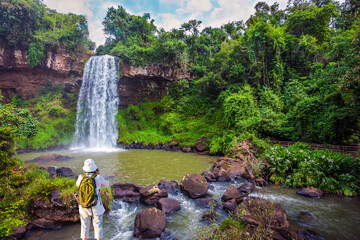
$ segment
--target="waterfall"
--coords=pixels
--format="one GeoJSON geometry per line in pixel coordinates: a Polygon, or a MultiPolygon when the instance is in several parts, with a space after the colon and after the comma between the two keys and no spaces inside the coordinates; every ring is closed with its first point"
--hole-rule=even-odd
{"type": "Polygon", "coordinates": [[[115,148],[118,136],[118,131],[116,121],[116,116],[118,112],[119,99],[117,85],[117,75],[118,69],[117,58],[109,55],[105,55],[103,56],[94,56],[90,58],[86,64],[83,76],[83,80],[80,91],[77,106],[77,113],[75,134],[73,143],[73,147],[78,148],[115,148]]]}

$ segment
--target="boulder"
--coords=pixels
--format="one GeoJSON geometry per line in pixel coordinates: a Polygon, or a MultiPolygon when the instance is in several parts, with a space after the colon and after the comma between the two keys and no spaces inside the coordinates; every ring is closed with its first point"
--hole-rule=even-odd
{"type": "Polygon", "coordinates": [[[162,179],[158,185],[158,186],[160,189],[164,189],[169,193],[175,194],[179,192],[179,187],[178,183],[174,180],[168,181],[166,179],[162,179]]]}
{"type": "Polygon", "coordinates": [[[142,186],[137,184],[131,183],[116,183],[111,186],[112,188],[112,189],[129,190],[136,192],[140,192],[138,191],[144,187],[142,186]]]}
{"type": "Polygon", "coordinates": [[[235,199],[230,199],[232,200],[229,200],[225,202],[223,202],[223,209],[226,211],[230,211],[230,212],[234,211],[237,205],[237,203],[235,199]]]}
{"type": "Polygon", "coordinates": [[[157,202],[155,203],[155,207],[156,207],[161,210],[167,214],[170,214],[175,213],[175,212],[180,210],[181,209],[179,201],[175,199],[167,198],[162,198],[157,202]]]}
{"type": "Polygon", "coordinates": [[[62,227],[62,223],[61,222],[57,222],[55,221],[49,220],[42,218],[37,218],[39,219],[32,220],[30,223],[30,225],[33,227],[30,229],[38,229],[36,228],[45,229],[49,229],[53,230],[60,229],[62,227]]]}
{"type": "Polygon", "coordinates": [[[56,168],[52,166],[50,166],[46,169],[49,173],[51,178],[55,178],[56,176],[56,168]]]}
{"type": "Polygon", "coordinates": [[[236,208],[237,204],[243,201],[243,197],[247,195],[241,192],[233,185],[229,185],[229,186],[225,192],[224,193],[221,199],[222,199],[223,203],[223,209],[226,211],[232,211],[236,208]]]}
{"type": "Polygon", "coordinates": [[[116,199],[121,198],[123,202],[133,203],[138,201],[140,197],[140,193],[139,192],[135,192],[130,190],[122,190],[116,189],[114,192],[114,199],[116,199]]]}
{"type": "Polygon", "coordinates": [[[249,182],[248,182],[244,184],[243,184],[239,187],[237,188],[240,193],[248,195],[249,194],[255,190],[255,185],[253,183],[249,182]]]}
{"type": "Polygon", "coordinates": [[[58,154],[44,154],[32,160],[25,162],[28,163],[39,163],[50,162],[63,161],[72,159],[74,157],[60,155],[58,154]]]}
{"type": "Polygon", "coordinates": [[[208,189],[208,184],[206,180],[202,175],[198,174],[192,174],[190,175],[186,174],[183,178],[180,185],[181,192],[185,195],[191,198],[198,198],[205,197],[207,193],[208,189]]]}
{"type": "Polygon", "coordinates": [[[226,202],[230,200],[235,199],[237,201],[241,201],[244,194],[240,193],[240,191],[233,185],[229,185],[229,186],[221,198],[223,202],[226,202]]]}
{"type": "Polygon", "coordinates": [[[245,171],[245,166],[244,162],[238,159],[234,159],[225,157],[220,157],[209,172],[206,171],[202,174],[205,176],[210,180],[213,181],[229,181],[241,178],[245,171]]]}
{"type": "Polygon", "coordinates": [[[203,152],[206,148],[207,144],[207,139],[202,137],[203,138],[200,138],[196,141],[195,146],[196,150],[201,151],[199,152],[203,152]]]}
{"type": "Polygon", "coordinates": [[[140,192],[140,201],[145,204],[148,205],[152,205],[154,204],[162,198],[167,198],[168,196],[168,192],[164,189],[159,189],[157,185],[154,185],[146,187],[140,189],[139,194],[140,192]]]}
{"type": "Polygon", "coordinates": [[[260,153],[260,152],[256,145],[251,141],[247,139],[246,139],[241,142],[235,143],[233,147],[228,151],[226,155],[229,156],[234,156],[234,158],[244,160],[249,157],[251,158],[255,158],[254,154],[256,154],[260,153]]]}
{"type": "Polygon", "coordinates": [[[218,202],[214,199],[209,197],[204,197],[206,198],[199,198],[195,200],[195,204],[200,207],[203,208],[209,208],[216,207],[218,206],[218,202]]]}
{"type": "Polygon", "coordinates": [[[79,215],[78,204],[75,198],[70,199],[65,202],[60,197],[60,191],[52,191],[50,194],[50,201],[40,200],[35,200],[30,203],[29,209],[29,213],[39,218],[42,218],[46,220],[60,222],[79,222],[79,215]]]}
{"type": "Polygon", "coordinates": [[[182,146],[181,149],[182,151],[187,153],[191,152],[191,147],[187,146],[182,146]]]}
{"type": "Polygon", "coordinates": [[[136,202],[139,200],[140,196],[139,190],[143,188],[142,186],[136,184],[130,183],[116,183],[111,186],[112,188],[114,199],[120,199],[125,202],[132,203],[136,202]]]}
{"type": "Polygon", "coordinates": [[[205,177],[205,179],[209,182],[216,182],[217,178],[215,176],[211,171],[207,170],[208,171],[204,171],[201,175],[205,177]]]}
{"type": "Polygon", "coordinates": [[[249,197],[237,206],[234,212],[234,216],[241,216],[244,222],[248,225],[248,229],[255,229],[258,227],[262,227],[267,226],[273,239],[285,240],[289,239],[304,239],[304,235],[300,231],[293,227],[291,227],[287,219],[287,215],[281,204],[273,203],[267,200],[256,197],[249,197]]]}
{"type": "Polygon", "coordinates": [[[312,198],[320,198],[323,194],[323,192],[322,191],[315,188],[311,186],[310,188],[302,188],[299,192],[298,190],[297,194],[312,198]]]}
{"type": "Polygon", "coordinates": [[[175,140],[172,140],[172,142],[170,144],[171,147],[175,147],[179,145],[179,142],[175,140]]]}
{"type": "Polygon", "coordinates": [[[258,160],[253,154],[243,159],[239,158],[220,157],[209,171],[202,172],[202,175],[210,182],[219,181],[221,182],[226,181],[230,181],[243,178],[248,179],[252,179],[252,180],[256,179],[256,174],[254,174],[254,170],[252,166],[260,161],[266,166],[265,159],[258,160]]]}
{"type": "Polygon", "coordinates": [[[71,168],[63,167],[56,169],[56,173],[59,178],[59,176],[68,177],[75,178],[75,176],[71,168]]]}
{"type": "Polygon", "coordinates": [[[264,187],[268,184],[267,183],[263,178],[259,177],[254,180],[254,181],[256,185],[257,186],[264,187]]]}
{"type": "Polygon", "coordinates": [[[142,239],[153,238],[160,237],[166,226],[166,214],[162,211],[154,207],[153,207],[141,211],[136,214],[136,218],[135,219],[133,236],[142,239]]]}

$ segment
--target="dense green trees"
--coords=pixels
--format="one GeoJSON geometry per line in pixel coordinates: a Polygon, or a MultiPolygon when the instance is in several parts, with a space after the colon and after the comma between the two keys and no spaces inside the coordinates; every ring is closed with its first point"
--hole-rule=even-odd
{"type": "Polygon", "coordinates": [[[181,81],[170,88],[170,97],[174,99],[172,113],[185,121],[184,116],[200,117],[215,111],[222,117],[215,119],[227,122],[227,130],[238,132],[249,131],[257,134],[262,137],[272,137],[291,140],[336,144],[359,143],[360,129],[359,90],[359,37],[360,25],[356,1],[347,1],[342,4],[332,0],[294,0],[289,2],[286,9],[280,10],[278,4],[269,5],[264,2],[258,2],[255,7],[255,13],[245,22],[231,22],[219,28],[207,27],[201,30],[201,21],[191,20],[183,24],[180,28],[169,31],[156,29],[149,15],[141,17],[129,15],[122,7],[109,9],[107,16],[103,23],[106,31],[113,37],[97,52],[115,54],[131,64],[140,65],[164,63],[192,70],[195,79],[185,84],[181,81]]]}
{"type": "Polygon", "coordinates": [[[70,13],[66,14],[57,13],[56,11],[48,9],[40,0],[4,0],[0,2],[0,39],[5,40],[8,45],[23,49],[27,49],[29,54],[29,60],[32,67],[37,66],[46,57],[46,50],[52,50],[57,48],[61,48],[73,54],[94,49],[95,45],[89,38],[88,26],[85,16],[70,13]]]}

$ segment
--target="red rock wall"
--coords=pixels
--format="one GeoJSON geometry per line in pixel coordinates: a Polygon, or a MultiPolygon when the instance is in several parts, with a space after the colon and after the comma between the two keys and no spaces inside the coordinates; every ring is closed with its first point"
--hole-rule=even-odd
{"type": "Polygon", "coordinates": [[[184,71],[176,69],[172,67],[160,65],[154,65],[143,67],[134,67],[127,64],[123,64],[121,68],[123,76],[119,79],[118,88],[120,100],[119,109],[127,108],[126,107],[131,104],[136,105],[141,102],[145,99],[158,100],[162,98],[166,94],[171,83],[176,80],[181,79],[185,79],[190,80],[192,76],[191,76],[189,71],[184,71]]]}
{"type": "MultiPolygon", "coordinates": [[[[0,88],[4,97],[4,102],[10,102],[11,98],[16,94],[23,98],[33,98],[38,92],[49,80],[53,85],[64,84],[67,89],[80,89],[81,85],[84,62],[91,55],[79,55],[75,57],[61,50],[52,51],[47,53],[47,57],[43,64],[33,69],[30,66],[27,56],[27,51],[12,48],[0,41],[0,88]]],[[[191,76],[189,72],[176,69],[172,67],[160,65],[155,65],[144,67],[134,67],[127,64],[123,64],[121,70],[123,76],[119,79],[118,88],[120,99],[120,104],[119,108],[124,108],[131,104],[135,105],[147,99],[158,100],[164,96],[167,92],[168,87],[174,80],[181,79],[186,79],[190,80],[191,76]]]]}
{"type": "Polygon", "coordinates": [[[67,86],[67,87],[79,89],[82,78],[82,70],[84,61],[90,57],[90,55],[86,54],[79,55],[74,57],[62,50],[61,49],[48,52],[46,60],[39,66],[32,69],[30,66],[27,56],[27,51],[16,49],[8,46],[2,42],[0,42],[0,88],[4,97],[4,102],[9,102],[12,97],[17,93],[20,97],[31,98],[33,97],[38,93],[39,89],[43,88],[47,81],[49,81],[54,85],[63,84],[67,86]]]}

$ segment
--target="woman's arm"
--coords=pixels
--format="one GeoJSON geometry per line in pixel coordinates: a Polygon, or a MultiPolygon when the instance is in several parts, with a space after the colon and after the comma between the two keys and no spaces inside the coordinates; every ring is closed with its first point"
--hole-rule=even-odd
{"type": "Polygon", "coordinates": [[[105,178],[103,176],[99,175],[99,179],[101,184],[101,186],[108,187],[109,187],[109,181],[105,180],[105,178]]]}
{"type": "Polygon", "coordinates": [[[79,176],[76,182],[76,186],[79,187],[83,178],[82,175],[79,175],[79,176]]]}

